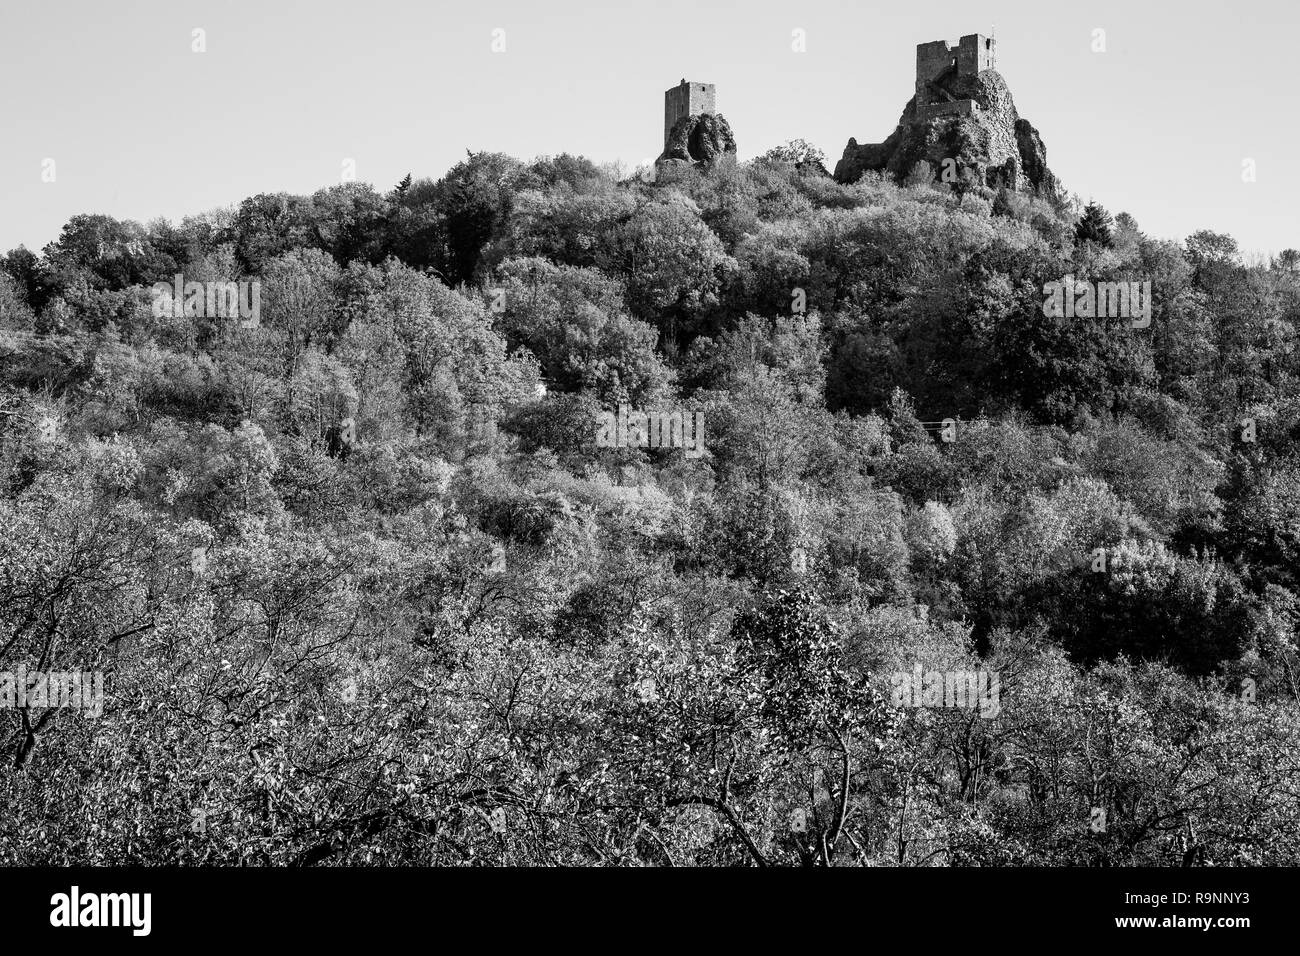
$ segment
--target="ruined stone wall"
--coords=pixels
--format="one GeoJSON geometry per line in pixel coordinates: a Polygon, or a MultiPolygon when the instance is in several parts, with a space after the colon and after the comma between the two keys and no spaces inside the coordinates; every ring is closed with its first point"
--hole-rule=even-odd
{"type": "Polygon", "coordinates": [[[960,39],[957,55],[958,73],[964,76],[974,75],[984,70],[993,68],[994,40],[978,34],[964,36],[960,39]]]}
{"type": "Polygon", "coordinates": [[[918,105],[927,102],[932,96],[926,85],[933,81],[951,67],[955,61],[955,53],[946,41],[941,40],[917,45],[916,92],[918,105]]]}
{"type": "Polygon", "coordinates": [[[664,140],[666,144],[675,123],[686,116],[716,113],[716,92],[714,84],[709,84],[683,81],[680,85],[665,91],[665,119],[664,140]]]}
{"type": "Polygon", "coordinates": [[[973,115],[979,111],[979,105],[972,100],[959,100],[952,102],[941,102],[922,106],[917,109],[917,119],[922,121],[937,117],[950,115],[967,116],[973,115]]]}

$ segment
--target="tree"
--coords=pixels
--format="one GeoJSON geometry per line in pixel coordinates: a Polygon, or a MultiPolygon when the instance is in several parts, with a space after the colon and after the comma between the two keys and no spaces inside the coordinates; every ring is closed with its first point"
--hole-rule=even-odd
{"type": "Polygon", "coordinates": [[[918,159],[909,171],[904,181],[906,186],[928,186],[935,182],[935,174],[930,164],[925,159],[918,159]]]}
{"type": "Polygon", "coordinates": [[[627,222],[613,227],[604,235],[598,262],[600,267],[626,280],[628,302],[633,314],[647,321],[654,321],[669,342],[676,343],[679,326],[716,304],[724,279],[736,266],[718,238],[701,219],[698,207],[688,199],[677,196],[642,205],[627,222]]]}
{"type": "Polygon", "coordinates": [[[0,271],[0,327],[11,328],[25,326],[32,320],[33,314],[26,300],[26,296],[16,281],[6,273],[0,271]]]}
{"type": "Polygon", "coordinates": [[[1101,205],[1095,202],[1089,202],[1085,209],[1082,217],[1076,227],[1076,241],[1081,242],[1092,242],[1108,248],[1113,245],[1112,229],[1113,225],[1112,217],[1101,205]]]}
{"type": "Polygon", "coordinates": [[[542,258],[508,259],[497,271],[504,308],[499,321],[511,345],[522,344],[539,358],[546,378],[561,390],[590,390],[606,408],[628,403],[640,408],[665,398],[673,374],[654,349],[659,335],[653,327],[626,314],[621,286],[598,270],[554,265],[542,258]]]}
{"type": "MultiPolygon", "coordinates": [[[[318,191],[312,196],[310,208],[305,214],[306,222],[314,233],[315,242],[343,267],[355,259],[375,264],[385,259],[388,223],[391,211],[388,201],[367,184],[348,182],[318,191]]],[[[405,181],[409,187],[409,175],[405,181]]]]}
{"type": "Polygon", "coordinates": [[[83,282],[96,290],[120,291],[132,285],[147,285],[171,276],[177,266],[173,259],[155,249],[147,230],[137,222],[121,221],[105,215],[77,215],[65,224],[58,240],[46,247],[44,267],[52,282],[65,296],[83,282]]]}
{"type": "Polygon", "coordinates": [[[774,147],[762,155],[761,160],[769,162],[781,162],[796,165],[808,163],[824,166],[827,157],[821,150],[802,139],[792,139],[781,145],[774,147]]]}
{"type": "Polygon", "coordinates": [[[269,260],[305,245],[313,245],[314,236],[310,224],[310,200],[305,197],[280,193],[276,194],[261,194],[245,199],[240,205],[229,227],[229,232],[244,273],[260,274],[269,260]]]}
{"type": "Polygon", "coordinates": [[[21,245],[0,258],[0,268],[13,279],[26,302],[33,311],[38,313],[43,309],[54,292],[44,268],[44,263],[33,253],[21,245]]]}
{"type": "Polygon", "coordinates": [[[522,167],[518,161],[499,153],[478,152],[469,154],[432,187],[431,193],[439,211],[445,244],[444,260],[439,265],[449,285],[471,282],[476,276],[481,252],[503,227],[509,215],[516,180],[522,167]]]}
{"type": "Polygon", "coordinates": [[[733,645],[675,653],[644,638],[619,669],[622,689],[604,724],[611,804],[632,801],[642,819],[650,819],[670,848],[686,811],[701,810],[710,822],[686,816],[706,828],[708,849],[730,864],[832,866],[847,858],[860,858],[869,816],[871,777],[885,759],[894,720],[882,698],[870,685],[867,676],[845,665],[837,628],[806,592],[772,591],[736,622],[733,645]]]}
{"type": "Polygon", "coordinates": [[[1201,287],[1214,287],[1235,273],[1240,259],[1237,241],[1229,235],[1206,230],[1200,230],[1187,238],[1185,242],[1187,259],[1194,268],[1196,284],[1201,287]]]}

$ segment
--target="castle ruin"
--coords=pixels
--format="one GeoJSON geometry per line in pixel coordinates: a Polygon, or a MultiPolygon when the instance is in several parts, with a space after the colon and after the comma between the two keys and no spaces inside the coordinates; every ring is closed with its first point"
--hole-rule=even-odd
{"type": "Polygon", "coordinates": [[[714,84],[688,82],[684,77],[677,86],[669,89],[665,93],[665,112],[664,141],[666,146],[673,128],[680,119],[691,116],[716,113],[716,93],[714,84]]]}
{"type": "Polygon", "coordinates": [[[866,172],[882,172],[901,183],[921,177],[956,173],[958,180],[942,178],[939,186],[964,184],[962,188],[1035,192],[1054,198],[1061,186],[1046,164],[1046,149],[1036,128],[1017,112],[1009,87],[997,70],[995,39],[976,33],[961,37],[955,46],[941,39],[916,45],[915,92],[904,107],[894,131],[882,142],[860,144],[851,137],[833,175],[841,183],[854,183],[866,172]]]}
{"type": "Polygon", "coordinates": [[[664,95],[665,111],[664,149],[656,164],[657,173],[671,173],[669,167],[710,167],[725,159],[734,159],[736,151],[735,138],[725,118],[716,111],[716,92],[714,84],[690,82],[683,78],[677,86],[667,90],[664,95]]]}
{"type": "Polygon", "coordinates": [[[979,33],[961,37],[956,49],[943,40],[917,44],[916,68],[915,118],[918,122],[945,115],[973,115],[979,111],[979,105],[974,100],[956,98],[941,86],[939,81],[952,70],[958,76],[974,76],[983,71],[994,69],[995,55],[995,40],[979,33]]]}

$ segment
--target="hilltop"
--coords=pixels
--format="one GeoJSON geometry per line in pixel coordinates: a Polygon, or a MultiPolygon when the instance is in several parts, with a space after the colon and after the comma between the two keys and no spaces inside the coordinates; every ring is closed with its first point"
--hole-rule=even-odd
{"type": "Polygon", "coordinates": [[[954,49],[942,41],[918,45],[916,94],[906,103],[895,130],[880,144],[860,144],[851,137],[833,174],[839,182],[852,183],[866,171],[882,171],[898,181],[934,177],[946,182],[961,181],[990,188],[1006,188],[1056,197],[1061,187],[1047,165],[1045,147],[1036,128],[1018,114],[1007,81],[993,67],[993,40],[979,35],[969,35],[954,49]]]}

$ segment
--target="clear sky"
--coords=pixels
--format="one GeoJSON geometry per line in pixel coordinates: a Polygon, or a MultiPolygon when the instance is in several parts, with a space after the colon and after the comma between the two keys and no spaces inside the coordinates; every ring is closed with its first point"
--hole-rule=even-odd
{"type": "Polygon", "coordinates": [[[268,191],[310,192],[338,182],[344,159],[354,159],[357,178],[385,191],[407,173],[437,178],[470,149],[502,151],[521,158],[567,152],[634,165],[657,155],[662,145],[663,91],[683,78],[717,84],[718,106],[736,133],[742,160],[792,138],[803,137],[824,150],[833,166],[849,137],[877,143],[891,131],[913,88],[916,43],[994,30],[1000,69],[1022,115],[1039,127],[1054,171],[1069,189],[1116,212],[1129,211],[1149,234],[1180,239],[1201,227],[1231,233],[1246,251],[1269,253],[1300,245],[1300,1],[1130,0],[882,3],[871,0],[473,0],[298,0],[4,0],[0,7],[0,251],[22,243],[39,250],[76,213],[99,212],[140,221],[195,213],[268,191]],[[196,27],[206,33],[206,53],[191,52],[196,27]],[[795,29],[806,31],[806,53],[791,50],[795,29]],[[42,161],[54,158],[55,182],[42,182],[42,161]],[[1255,160],[1256,182],[1243,182],[1244,159],[1255,160]],[[493,52],[493,30],[504,30],[505,52],[493,52]],[[1105,52],[1093,52],[1096,29],[1105,30],[1105,52]]]}

